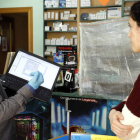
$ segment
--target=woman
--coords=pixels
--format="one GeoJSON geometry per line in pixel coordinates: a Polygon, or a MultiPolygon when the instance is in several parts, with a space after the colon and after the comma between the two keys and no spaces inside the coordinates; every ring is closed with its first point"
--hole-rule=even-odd
{"type": "MultiPolygon", "coordinates": [[[[117,106],[111,109],[110,113],[109,114],[109,118],[111,126],[111,130],[119,137],[126,137],[131,134],[135,128],[134,126],[134,128],[130,125],[123,125],[122,123],[125,121],[124,114],[122,114],[122,109],[126,108],[128,112],[129,111],[135,116],[133,117],[137,116],[136,117],[140,118],[140,77],[139,75],[134,85],[133,90],[132,90],[130,95],[122,102],[117,106]]],[[[132,5],[130,12],[129,21],[130,30],[128,36],[130,38],[131,42],[132,50],[137,53],[139,53],[140,51],[140,1],[137,2],[132,5]]],[[[129,115],[129,119],[131,119],[130,117],[129,115]]],[[[139,127],[140,129],[140,124],[139,127]]]]}

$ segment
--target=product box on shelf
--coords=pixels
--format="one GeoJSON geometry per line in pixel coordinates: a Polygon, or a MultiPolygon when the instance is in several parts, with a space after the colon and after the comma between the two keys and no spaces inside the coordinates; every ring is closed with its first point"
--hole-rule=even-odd
{"type": "Polygon", "coordinates": [[[62,7],[66,7],[66,0],[59,0],[59,7],[64,8],[62,7]]]}
{"type": "Polygon", "coordinates": [[[122,5],[122,0],[115,0],[115,5],[122,5]]]}
{"type": "Polygon", "coordinates": [[[55,20],[59,20],[59,12],[55,12],[55,20]]]}
{"type": "Polygon", "coordinates": [[[121,7],[110,7],[112,8],[108,8],[107,11],[107,15],[108,19],[110,19],[121,18],[121,7]]]}
{"type": "Polygon", "coordinates": [[[49,26],[45,26],[45,31],[51,31],[51,27],[49,26]]]}
{"type": "Polygon", "coordinates": [[[66,2],[66,7],[71,7],[72,5],[72,3],[70,2],[66,2]]]}
{"type": "Polygon", "coordinates": [[[54,12],[51,12],[51,20],[54,20],[55,19],[54,12]]]}
{"type": "Polygon", "coordinates": [[[45,39],[45,45],[51,45],[51,40],[49,39],[45,39]]]}
{"type": "Polygon", "coordinates": [[[52,7],[52,0],[45,0],[45,7],[52,7]]]}
{"type": "Polygon", "coordinates": [[[76,17],[70,17],[67,19],[72,20],[76,20],[76,17]]]}
{"type": "Polygon", "coordinates": [[[47,20],[48,19],[48,15],[47,12],[44,12],[44,20],[47,20]]]}
{"type": "Polygon", "coordinates": [[[59,7],[59,0],[52,0],[52,6],[55,7],[59,7]]]}

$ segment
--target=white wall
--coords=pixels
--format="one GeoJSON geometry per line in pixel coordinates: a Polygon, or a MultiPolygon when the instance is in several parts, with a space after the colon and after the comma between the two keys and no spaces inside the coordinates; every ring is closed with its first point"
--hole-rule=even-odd
{"type": "Polygon", "coordinates": [[[44,0],[0,0],[0,8],[6,8],[23,7],[33,7],[33,53],[43,56],[43,4],[44,0]]]}

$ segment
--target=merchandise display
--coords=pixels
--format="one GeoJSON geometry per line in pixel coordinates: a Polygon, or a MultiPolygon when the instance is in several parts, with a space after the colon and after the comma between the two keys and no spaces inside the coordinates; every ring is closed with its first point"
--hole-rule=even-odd
{"type": "Polygon", "coordinates": [[[27,106],[25,111],[15,116],[14,117],[13,121],[15,128],[14,128],[15,130],[14,131],[16,135],[16,139],[14,140],[46,140],[50,138],[51,136],[50,125],[51,127],[51,99],[49,103],[45,103],[34,99],[30,99],[28,102],[27,106]]]}
{"type": "Polygon", "coordinates": [[[127,17],[117,19],[101,21],[92,23],[80,23],[80,69],[79,77],[80,89],[80,95],[88,95],[86,94],[95,95],[105,98],[110,99],[114,99],[121,100],[125,98],[130,92],[133,86],[134,82],[139,74],[140,70],[140,54],[135,54],[131,49],[130,39],[127,36],[129,30],[128,21],[128,17],[127,17]]]}
{"type": "Polygon", "coordinates": [[[60,96],[52,96],[51,109],[51,116],[52,120],[51,121],[51,132],[52,138],[54,138],[62,135],[67,134],[67,114],[66,109],[67,109],[65,105],[65,100],[68,99],[68,110],[70,110],[70,123],[69,127],[70,133],[73,132],[87,134],[106,135],[115,136],[115,134],[111,131],[109,119],[108,121],[108,114],[111,108],[114,106],[118,105],[120,102],[121,101],[116,101],[103,99],[81,98],[60,96]]]}
{"type": "Polygon", "coordinates": [[[16,139],[19,140],[25,138],[31,140],[41,140],[43,135],[42,131],[43,125],[43,120],[37,116],[36,116],[33,114],[22,114],[15,116],[14,119],[16,126],[16,139]]]}

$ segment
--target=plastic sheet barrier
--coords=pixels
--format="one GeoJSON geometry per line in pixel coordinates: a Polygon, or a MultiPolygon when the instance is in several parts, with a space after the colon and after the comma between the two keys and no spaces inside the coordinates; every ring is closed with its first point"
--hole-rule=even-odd
{"type": "Polygon", "coordinates": [[[133,85],[138,76],[140,72],[140,54],[134,53],[131,48],[130,40],[128,37],[129,28],[128,23],[128,16],[123,18],[115,19],[89,23],[80,23],[80,56],[79,79],[80,89],[79,91],[80,95],[93,95],[104,98],[108,99],[112,99],[123,100],[130,92],[133,87],[133,85]]]}

